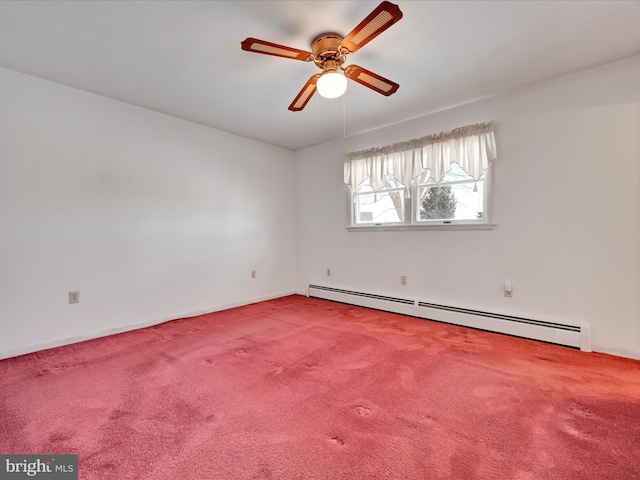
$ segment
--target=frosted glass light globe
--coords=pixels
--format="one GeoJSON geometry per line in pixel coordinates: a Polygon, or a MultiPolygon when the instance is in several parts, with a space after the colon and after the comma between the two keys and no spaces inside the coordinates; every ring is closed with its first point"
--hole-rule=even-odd
{"type": "Polygon", "coordinates": [[[347,79],[343,74],[336,72],[329,72],[323,74],[317,81],[317,90],[320,95],[325,98],[335,98],[339,97],[345,93],[347,86],[347,79]]]}

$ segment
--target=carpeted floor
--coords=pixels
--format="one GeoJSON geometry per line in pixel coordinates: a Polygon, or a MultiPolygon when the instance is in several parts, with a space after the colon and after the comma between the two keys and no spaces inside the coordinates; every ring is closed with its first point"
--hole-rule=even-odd
{"type": "Polygon", "coordinates": [[[78,453],[80,479],[224,479],[515,479],[519,480],[572,479],[640,479],[640,362],[599,354],[588,354],[561,347],[319,300],[293,296],[6,360],[0,361],[0,453],[78,453]]]}

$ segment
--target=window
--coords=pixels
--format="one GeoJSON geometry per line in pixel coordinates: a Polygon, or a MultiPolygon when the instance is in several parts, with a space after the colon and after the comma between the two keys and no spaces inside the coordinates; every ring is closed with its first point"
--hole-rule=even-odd
{"type": "Polygon", "coordinates": [[[415,193],[415,222],[449,221],[472,222],[487,222],[488,210],[487,206],[489,189],[485,188],[485,179],[489,176],[486,172],[476,181],[458,165],[454,163],[439,183],[427,171],[415,179],[416,188],[415,193]]]}
{"type": "Polygon", "coordinates": [[[404,224],[406,217],[405,213],[406,205],[406,188],[393,177],[388,174],[385,178],[385,186],[377,191],[374,191],[372,187],[368,184],[363,183],[355,194],[353,205],[355,210],[353,213],[354,224],[374,225],[389,224],[404,224]]]}
{"type": "Polygon", "coordinates": [[[365,226],[382,227],[387,226],[474,225],[489,224],[490,168],[476,181],[457,164],[452,164],[450,169],[438,183],[427,170],[414,179],[407,195],[407,189],[396,179],[389,175],[385,176],[385,185],[375,192],[366,180],[351,197],[351,226],[365,226]]]}
{"type": "Polygon", "coordinates": [[[350,227],[449,227],[453,225],[474,227],[485,226],[490,227],[491,173],[491,162],[497,157],[493,122],[458,128],[448,133],[441,133],[388,146],[348,154],[344,171],[345,181],[350,187],[350,227]]]}

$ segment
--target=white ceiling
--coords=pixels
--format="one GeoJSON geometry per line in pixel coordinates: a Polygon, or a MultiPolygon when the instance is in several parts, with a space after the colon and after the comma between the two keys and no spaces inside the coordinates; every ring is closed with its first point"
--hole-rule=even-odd
{"type": "Polygon", "coordinates": [[[249,36],[306,50],[315,34],[330,30],[345,35],[381,2],[377,1],[6,1],[0,2],[0,65],[214,128],[294,150],[349,135],[387,125],[502,92],[518,86],[640,54],[640,1],[397,1],[405,17],[346,60],[400,83],[399,92],[387,98],[351,81],[344,100],[312,99],[303,112],[292,113],[286,109],[310,76],[320,71],[313,64],[241,51],[240,42],[249,36]]]}

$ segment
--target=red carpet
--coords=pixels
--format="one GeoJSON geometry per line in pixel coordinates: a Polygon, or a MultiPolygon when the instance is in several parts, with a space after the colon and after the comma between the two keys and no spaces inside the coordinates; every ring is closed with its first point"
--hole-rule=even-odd
{"type": "Polygon", "coordinates": [[[6,360],[0,361],[0,453],[78,453],[80,479],[498,479],[536,480],[551,479],[640,479],[640,362],[599,354],[589,354],[545,344],[297,296],[293,296],[6,360]]]}

